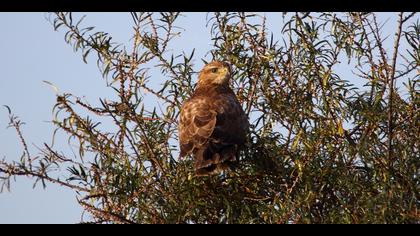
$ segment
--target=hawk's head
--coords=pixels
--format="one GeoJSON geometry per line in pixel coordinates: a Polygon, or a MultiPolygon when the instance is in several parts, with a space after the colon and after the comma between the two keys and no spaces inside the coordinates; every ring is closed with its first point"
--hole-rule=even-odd
{"type": "Polygon", "coordinates": [[[229,84],[230,72],[230,66],[226,63],[218,61],[212,61],[204,66],[204,67],[200,72],[198,78],[198,85],[227,85],[229,84]]]}

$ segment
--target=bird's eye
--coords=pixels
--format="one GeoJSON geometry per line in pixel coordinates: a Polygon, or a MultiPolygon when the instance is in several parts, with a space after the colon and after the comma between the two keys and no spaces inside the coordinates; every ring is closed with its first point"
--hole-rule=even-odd
{"type": "Polygon", "coordinates": [[[211,71],[213,73],[217,73],[218,69],[216,68],[212,68],[211,71]]]}

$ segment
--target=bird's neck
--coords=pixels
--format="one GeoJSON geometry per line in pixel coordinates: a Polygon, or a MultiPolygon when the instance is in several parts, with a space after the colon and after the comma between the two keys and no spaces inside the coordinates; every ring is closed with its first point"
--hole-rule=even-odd
{"type": "Polygon", "coordinates": [[[228,84],[197,84],[197,86],[194,92],[194,94],[198,95],[201,94],[214,94],[231,93],[232,91],[228,84]]]}

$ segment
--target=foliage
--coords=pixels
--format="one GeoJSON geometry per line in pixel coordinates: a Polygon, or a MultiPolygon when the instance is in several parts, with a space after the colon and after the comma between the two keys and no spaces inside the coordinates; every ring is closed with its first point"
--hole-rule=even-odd
{"type": "Polygon", "coordinates": [[[267,29],[266,18],[260,15],[241,13],[213,13],[209,19],[213,46],[211,58],[229,62],[233,69],[233,88],[250,118],[251,128],[247,148],[241,154],[240,164],[235,170],[220,175],[207,177],[193,177],[191,158],[178,159],[176,122],[180,106],[194,89],[194,61],[200,61],[193,52],[176,55],[170,53],[170,41],[181,32],[176,24],[179,13],[132,13],[133,29],[132,45],[117,45],[108,33],[98,31],[93,27],[81,27],[83,18],[75,21],[71,13],[55,13],[52,20],[55,30],[64,29],[66,42],[79,52],[86,63],[95,52],[98,67],[117,99],[99,98],[100,106],[94,107],[79,97],[68,93],[57,93],[57,102],[54,108],[56,132],[63,132],[68,136],[70,144],[78,147],[77,157],[70,157],[46,142],[38,155],[31,155],[21,132],[19,119],[9,111],[10,125],[16,129],[24,148],[20,162],[0,161],[0,177],[4,186],[9,187],[11,177],[19,175],[36,177],[38,181],[56,183],[74,190],[80,203],[96,223],[420,223],[420,151],[420,89],[419,85],[420,65],[420,24],[413,13],[398,13],[393,48],[386,50],[383,44],[383,30],[374,13],[285,13],[280,41],[274,41],[274,34],[267,29]],[[58,178],[59,169],[67,168],[67,178],[58,178]],[[363,89],[354,85],[348,80],[365,82],[363,89]],[[107,120],[115,126],[105,129],[100,125],[107,120]],[[400,92],[396,86],[397,81],[404,81],[404,87],[400,92]]]}

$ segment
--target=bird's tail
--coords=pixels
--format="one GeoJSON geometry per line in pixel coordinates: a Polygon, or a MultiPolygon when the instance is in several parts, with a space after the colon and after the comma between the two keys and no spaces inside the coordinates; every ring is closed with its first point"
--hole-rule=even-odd
{"type": "Polygon", "coordinates": [[[236,155],[237,149],[236,145],[227,146],[216,148],[212,145],[207,146],[203,147],[194,153],[195,165],[194,163],[195,174],[198,176],[206,176],[216,174],[221,172],[221,171],[230,169],[233,164],[237,161],[236,155]]]}

